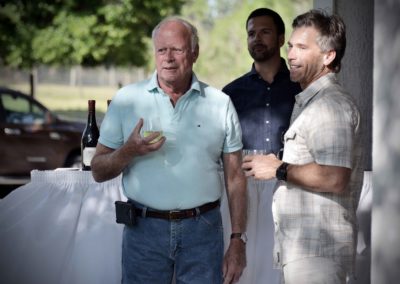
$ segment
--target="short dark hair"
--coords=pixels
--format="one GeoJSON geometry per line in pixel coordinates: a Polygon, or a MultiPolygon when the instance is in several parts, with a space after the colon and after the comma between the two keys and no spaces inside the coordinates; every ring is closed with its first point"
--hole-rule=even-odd
{"type": "Polygon", "coordinates": [[[272,18],[277,29],[278,36],[279,35],[284,35],[285,33],[285,26],[283,21],[280,15],[276,12],[270,9],[266,8],[259,8],[251,12],[247,19],[246,24],[246,31],[248,24],[249,20],[255,17],[264,16],[268,16],[272,18]]]}
{"type": "Polygon", "coordinates": [[[316,10],[314,9],[307,12],[296,17],[293,21],[292,25],[293,29],[306,26],[307,27],[314,27],[319,31],[320,35],[317,39],[317,43],[321,49],[321,50],[325,52],[333,49],[336,53],[336,57],[328,67],[336,73],[340,71],[341,67],[341,61],[344,55],[346,47],[346,29],[345,25],[343,21],[339,16],[335,15],[328,15],[325,11],[321,10],[316,10]]]}

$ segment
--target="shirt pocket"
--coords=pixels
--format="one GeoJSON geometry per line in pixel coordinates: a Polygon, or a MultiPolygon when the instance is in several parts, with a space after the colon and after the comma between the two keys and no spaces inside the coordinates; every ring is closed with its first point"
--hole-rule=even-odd
{"type": "Polygon", "coordinates": [[[314,157],[313,157],[311,149],[309,148],[309,144],[302,130],[295,127],[291,127],[285,134],[284,139],[284,151],[283,160],[286,162],[295,164],[300,165],[306,164],[314,161],[314,157]]]}
{"type": "Polygon", "coordinates": [[[284,144],[288,143],[290,141],[296,140],[295,139],[297,135],[296,131],[292,129],[289,129],[284,135],[284,139],[283,139],[284,144]]]}
{"type": "Polygon", "coordinates": [[[297,135],[296,131],[292,129],[290,129],[284,134],[283,141],[283,145],[284,149],[283,154],[283,161],[291,163],[295,163],[296,161],[297,146],[295,145],[297,145],[296,141],[297,135]]]}

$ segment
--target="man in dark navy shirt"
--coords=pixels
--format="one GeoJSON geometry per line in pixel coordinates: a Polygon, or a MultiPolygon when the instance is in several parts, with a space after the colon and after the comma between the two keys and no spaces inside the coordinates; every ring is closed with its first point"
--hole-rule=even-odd
{"type": "MultiPolygon", "coordinates": [[[[223,88],[223,92],[230,96],[237,111],[241,125],[243,134],[242,140],[245,149],[252,149],[263,150],[267,153],[279,153],[283,146],[281,137],[288,128],[296,94],[300,93],[301,89],[299,85],[290,81],[289,72],[284,59],[280,56],[280,49],[284,43],[285,26],[279,14],[267,8],[261,8],[253,11],[248,17],[246,24],[248,48],[250,54],[254,60],[251,71],[238,78],[223,88]]],[[[247,233],[248,237],[247,248],[247,266],[241,278],[239,283],[265,283],[268,278],[269,283],[280,283],[280,271],[273,269],[273,240],[274,228],[271,209],[273,190],[269,187],[275,187],[275,181],[262,183],[262,185],[249,179],[248,184],[249,207],[247,233]]]]}
{"type": "Polygon", "coordinates": [[[249,15],[246,25],[248,37],[248,49],[250,54],[254,60],[251,71],[238,78],[223,88],[223,91],[230,96],[237,111],[242,128],[244,149],[254,149],[265,150],[269,152],[277,153],[282,147],[281,136],[288,129],[290,117],[293,108],[295,95],[302,91],[299,85],[290,81],[288,69],[284,60],[280,55],[280,48],[284,43],[285,39],[284,37],[285,29],[284,24],[280,16],[275,12],[266,8],[261,8],[254,11],[249,15]]]}

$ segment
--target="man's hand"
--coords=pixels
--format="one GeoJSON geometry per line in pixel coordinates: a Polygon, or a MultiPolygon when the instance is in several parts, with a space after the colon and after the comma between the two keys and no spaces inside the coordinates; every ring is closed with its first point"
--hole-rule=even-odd
{"type": "Polygon", "coordinates": [[[245,244],[242,240],[238,239],[231,239],[229,247],[224,257],[223,270],[224,284],[229,284],[238,282],[241,275],[243,271],[246,266],[246,251],[245,244]]]}
{"type": "Polygon", "coordinates": [[[260,179],[267,180],[275,178],[277,169],[282,163],[282,161],[278,159],[274,154],[270,154],[266,155],[248,155],[243,158],[242,169],[244,170],[246,177],[252,176],[256,179],[260,179]]]}
{"type": "Polygon", "coordinates": [[[161,148],[164,143],[166,139],[164,136],[157,138],[160,136],[160,132],[155,132],[151,134],[146,137],[142,137],[140,134],[141,129],[143,126],[143,119],[141,118],[138,122],[133,131],[124,145],[124,152],[128,153],[132,156],[141,156],[146,154],[157,150],[161,148]],[[152,141],[156,139],[156,142],[152,141]]]}
{"type": "Polygon", "coordinates": [[[166,139],[163,135],[157,142],[151,142],[161,134],[156,132],[146,137],[140,136],[140,131],[143,125],[143,119],[140,119],[130,136],[128,138],[124,145],[117,149],[108,148],[100,143],[97,143],[96,152],[91,162],[92,172],[94,179],[98,182],[102,182],[113,178],[119,175],[128,164],[131,163],[135,156],[141,156],[151,152],[156,151],[161,148],[166,139]]]}

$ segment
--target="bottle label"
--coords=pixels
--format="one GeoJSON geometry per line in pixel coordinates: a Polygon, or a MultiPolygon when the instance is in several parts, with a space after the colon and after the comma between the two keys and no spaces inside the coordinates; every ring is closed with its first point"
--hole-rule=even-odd
{"type": "Polygon", "coordinates": [[[95,153],[96,149],[96,147],[87,147],[83,149],[83,155],[82,160],[84,165],[86,166],[90,166],[91,162],[92,159],[95,153]]]}

